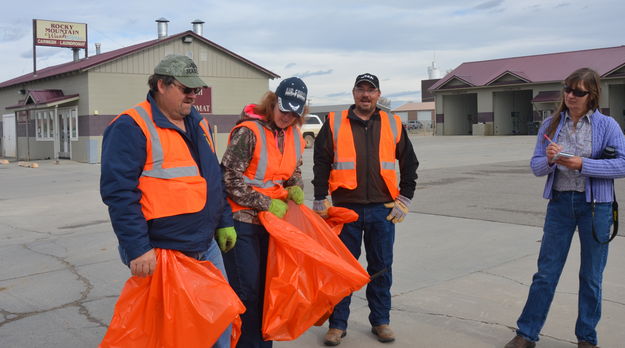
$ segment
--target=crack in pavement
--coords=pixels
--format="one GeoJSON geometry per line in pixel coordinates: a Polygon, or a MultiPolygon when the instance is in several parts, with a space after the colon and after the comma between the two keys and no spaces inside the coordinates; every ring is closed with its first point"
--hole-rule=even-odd
{"type": "Polygon", "coordinates": [[[487,269],[491,269],[495,267],[499,267],[510,263],[515,262],[529,256],[535,255],[537,253],[528,253],[530,254],[522,255],[513,259],[508,260],[502,263],[482,269],[473,271],[465,274],[461,274],[455,277],[448,278],[446,279],[442,279],[433,284],[424,286],[417,288],[398,293],[391,296],[393,297],[397,297],[416,292],[425,289],[433,287],[445,282],[457,280],[477,273],[485,273],[487,269]]]}
{"type": "MultiPolygon", "coordinates": [[[[3,315],[5,320],[0,321],[0,328],[6,324],[26,318],[33,316],[50,312],[57,310],[75,306],[79,308],[79,313],[83,315],[88,316],[82,311],[83,307],[86,311],[84,304],[104,299],[113,298],[117,298],[119,295],[108,295],[95,298],[89,300],[85,300],[80,304],[76,304],[77,301],[50,308],[43,310],[21,313],[16,313],[7,311],[3,309],[0,309],[0,314],[3,315]]],[[[99,321],[100,320],[95,319],[95,321],[90,321],[102,327],[108,328],[108,325],[99,321]]]]}
{"type": "MultiPolygon", "coordinates": [[[[21,279],[28,278],[34,276],[42,275],[55,272],[61,271],[67,268],[65,267],[61,268],[50,269],[46,271],[27,274],[9,278],[6,278],[0,279],[0,281],[8,281],[21,279]]],[[[110,262],[109,260],[105,260],[103,261],[94,262],[90,263],[86,263],[81,265],[82,267],[86,266],[97,265],[106,263],[110,262]]],[[[42,239],[40,240],[36,240],[39,241],[44,240],[46,239],[42,239]]],[[[4,290],[1,287],[0,290],[4,290]]]]}
{"type": "MultiPolygon", "coordinates": [[[[476,323],[489,325],[503,327],[510,329],[512,331],[516,331],[516,327],[512,327],[504,324],[482,320],[473,319],[444,313],[426,312],[397,308],[393,307],[392,310],[409,313],[430,316],[440,317],[476,323]]],[[[553,336],[542,334],[540,334],[541,337],[545,337],[561,342],[566,343],[577,344],[577,341],[574,342],[569,340],[560,338],[553,336]]]]}
{"type": "Polygon", "coordinates": [[[96,221],[91,221],[83,223],[58,227],[58,229],[74,229],[82,227],[86,227],[110,222],[110,220],[94,220],[96,221]]]}
{"type": "Polygon", "coordinates": [[[29,232],[42,235],[48,236],[48,237],[53,235],[52,232],[45,232],[34,230],[24,228],[15,226],[8,224],[3,224],[3,226],[5,226],[11,229],[15,230],[19,232],[29,232]]]}
{"type": "Polygon", "coordinates": [[[87,300],[88,295],[92,291],[93,286],[89,280],[79,272],[75,266],[63,258],[58,256],[38,251],[26,244],[21,245],[26,249],[38,254],[51,257],[66,265],[64,267],[77,277],[79,281],[83,283],[83,289],[80,294],[80,298],[76,300],[53,308],[25,313],[12,313],[4,311],[2,312],[17,316],[0,323],[0,327],[10,322],[16,321],[27,317],[60,309],[71,307],[77,307],[80,314],[84,316],[88,321],[102,327],[109,327],[91,314],[85,304],[94,300],[87,300]]]}
{"type": "MultiPolygon", "coordinates": [[[[529,284],[522,282],[516,280],[509,277],[489,272],[485,271],[477,271],[480,273],[500,278],[511,281],[529,288],[531,284],[529,284]]],[[[620,302],[615,300],[607,299],[604,297],[602,297],[602,301],[614,304],[625,306],[625,303],[620,302]]],[[[556,294],[578,295],[578,292],[576,292],[560,291],[556,290],[556,294]]]]}

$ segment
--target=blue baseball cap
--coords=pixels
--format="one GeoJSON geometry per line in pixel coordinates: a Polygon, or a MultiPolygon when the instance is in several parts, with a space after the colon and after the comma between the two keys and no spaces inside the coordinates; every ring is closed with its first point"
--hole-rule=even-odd
{"type": "Polygon", "coordinates": [[[296,77],[292,77],[284,80],[280,83],[275,92],[278,98],[278,106],[281,111],[286,112],[293,112],[301,117],[303,113],[307,97],[307,87],[301,79],[296,77]]]}

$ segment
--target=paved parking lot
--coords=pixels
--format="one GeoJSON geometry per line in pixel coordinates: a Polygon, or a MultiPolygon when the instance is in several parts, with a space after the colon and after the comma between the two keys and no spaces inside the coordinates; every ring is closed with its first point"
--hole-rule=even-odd
{"type": "MultiPolygon", "coordinates": [[[[546,202],[540,197],[544,180],[531,175],[528,164],[535,139],[530,136],[504,137],[453,137],[413,136],[412,140],[420,162],[418,187],[408,218],[397,227],[393,296],[392,324],[397,334],[397,341],[389,345],[399,347],[502,347],[512,337],[516,319],[522,308],[536,263],[546,202]]],[[[66,161],[39,161],[40,168],[19,167],[14,163],[0,166],[0,314],[0,348],[55,347],[96,347],[104,335],[118,295],[129,274],[118,258],[114,234],[98,192],[99,166],[66,161]]],[[[603,318],[598,328],[601,347],[625,347],[625,333],[622,329],[625,318],[625,275],[621,267],[625,262],[625,240],[619,236],[612,244],[604,281],[603,318]]],[[[579,245],[575,239],[553,306],[538,347],[575,347],[574,325],[577,311],[577,270],[579,263],[579,245]]],[[[374,347],[387,346],[377,342],[369,331],[368,312],[363,290],[354,295],[348,333],[340,347],[374,347]]],[[[277,342],[274,347],[320,347],[326,327],[313,327],[295,342],[277,342]]],[[[312,151],[306,151],[303,171],[306,181],[307,204],[312,198],[312,151]]],[[[617,184],[617,196],[625,197],[624,181],[617,184]]]]}

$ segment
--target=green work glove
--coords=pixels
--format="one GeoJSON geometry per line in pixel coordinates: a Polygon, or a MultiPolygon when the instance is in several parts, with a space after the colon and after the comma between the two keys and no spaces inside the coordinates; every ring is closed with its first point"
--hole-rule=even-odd
{"type": "Polygon", "coordinates": [[[279,199],[272,199],[268,211],[272,213],[278,217],[281,218],[285,215],[288,209],[288,208],[287,204],[283,201],[279,199]]]}
{"type": "Polygon", "coordinates": [[[288,191],[288,195],[287,199],[289,199],[293,201],[298,205],[303,203],[304,199],[304,193],[301,187],[297,186],[290,186],[285,189],[288,191]]]}
{"type": "Polygon", "coordinates": [[[235,245],[237,237],[236,231],[234,227],[225,227],[217,229],[215,238],[222,252],[227,252],[232,249],[235,245]]]}

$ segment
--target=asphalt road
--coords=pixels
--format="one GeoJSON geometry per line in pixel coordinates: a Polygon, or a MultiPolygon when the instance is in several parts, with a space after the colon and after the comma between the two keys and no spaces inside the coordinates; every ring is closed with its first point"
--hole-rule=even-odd
{"type": "MultiPolygon", "coordinates": [[[[394,270],[392,325],[398,335],[394,347],[502,347],[513,335],[513,328],[523,305],[535,266],[546,202],[541,197],[544,178],[534,178],[528,167],[535,137],[450,137],[412,136],[420,163],[418,187],[407,220],[397,226],[394,270]]],[[[99,166],[66,161],[57,164],[41,160],[39,168],[18,167],[16,163],[0,166],[0,334],[0,348],[58,347],[96,347],[106,331],[117,297],[130,273],[119,260],[106,208],[101,202],[98,191],[99,166]]],[[[611,245],[610,257],[604,278],[603,318],[598,327],[601,347],[625,347],[622,324],[625,320],[625,276],[620,265],[625,264],[625,240],[619,236],[611,245]]],[[[579,246],[575,238],[539,347],[575,347],[574,325],[577,308],[577,274],[579,246]]],[[[354,295],[348,333],[340,347],[384,347],[369,332],[367,306],[362,289],[354,295]]],[[[326,327],[313,327],[296,341],[275,343],[275,347],[319,347],[326,327]]],[[[312,150],[305,153],[304,175],[308,205],[312,197],[312,150]]],[[[625,197],[624,180],[618,180],[616,196],[625,197]]]]}

